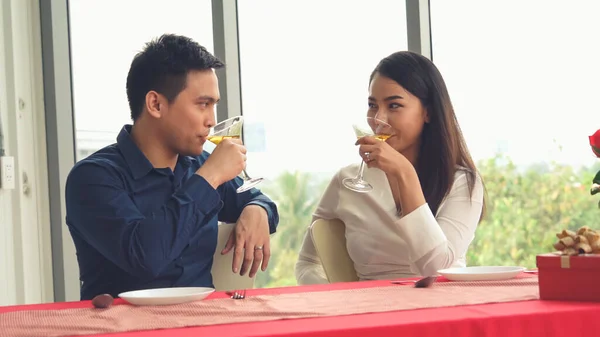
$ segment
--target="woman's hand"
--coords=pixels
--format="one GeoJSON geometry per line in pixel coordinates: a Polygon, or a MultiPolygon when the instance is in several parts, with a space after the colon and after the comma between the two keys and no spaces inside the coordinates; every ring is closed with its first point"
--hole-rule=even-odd
{"type": "Polygon", "coordinates": [[[369,168],[375,167],[380,169],[387,174],[399,176],[403,169],[412,165],[407,158],[388,144],[373,137],[367,136],[359,139],[356,144],[360,144],[359,153],[369,168]]]}
{"type": "Polygon", "coordinates": [[[398,199],[400,204],[396,205],[402,210],[403,214],[409,214],[422,205],[426,203],[420,184],[419,178],[415,168],[406,157],[397,151],[388,144],[373,137],[363,137],[356,142],[360,145],[359,152],[368,167],[375,167],[380,169],[389,175],[395,176],[398,186],[398,199]]]}

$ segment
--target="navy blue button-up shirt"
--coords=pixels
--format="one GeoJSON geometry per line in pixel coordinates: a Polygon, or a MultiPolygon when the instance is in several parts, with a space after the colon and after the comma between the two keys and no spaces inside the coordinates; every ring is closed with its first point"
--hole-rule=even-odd
{"type": "Polygon", "coordinates": [[[66,221],[76,248],[80,274],[82,300],[90,299],[99,294],[108,293],[115,297],[121,292],[142,289],[183,286],[212,286],[211,268],[218,238],[218,221],[235,223],[246,205],[257,205],[263,207],[268,213],[270,232],[274,233],[279,220],[276,205],[256,189],[238,194],[236,190],[243,182],[239,177],[222,185],[216,191],[203,177],[194,174],[209,156],[206,152],[197,158],[180,156],[174,170],[167,168],[154,168],[130,137],[131,125],[126,125],[118,135],[117,143],[104,148],[77,163],[70,172],[66,186],[66,221]]]}

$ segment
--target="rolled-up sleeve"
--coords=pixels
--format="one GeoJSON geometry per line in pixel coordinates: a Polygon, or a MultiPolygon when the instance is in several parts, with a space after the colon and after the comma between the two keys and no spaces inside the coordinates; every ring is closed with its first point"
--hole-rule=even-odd
{"type": "Polygon", "coordinates": [[[270,232],[272,234],[276,232],[279,221],[279,216],[276,204],[259,190],[255,188],[242,193],[237,193],[237,188],[243,185],[243,181],[241,178],[237,177],[236,178],[220,186],[218,190],[224,205],[219,214],[219,221],[233,223],[237,221],[243,210],[246,206],[255,205],[262,207],[267,212],[270,232]]]}

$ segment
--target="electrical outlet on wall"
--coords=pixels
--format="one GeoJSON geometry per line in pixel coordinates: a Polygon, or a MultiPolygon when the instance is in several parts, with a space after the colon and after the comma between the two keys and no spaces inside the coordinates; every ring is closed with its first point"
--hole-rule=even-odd
{"type": "Polygon", "coordinates": [[[0,189],[15,189],[15,181],[16,177],[15,170],[14,157],[6,156],[2,156],[0,159],[0,189]]]}

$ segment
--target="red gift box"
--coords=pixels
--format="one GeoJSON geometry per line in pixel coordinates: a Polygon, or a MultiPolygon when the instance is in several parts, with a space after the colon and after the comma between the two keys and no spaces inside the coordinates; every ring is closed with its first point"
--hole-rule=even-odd
{"type": "Polygon", "coordinates": [[[540,299],[545,300],[586,301],[600,301],[600,288],[598,284],[600,280],[600,254],[589,254],[573,256],[559,255],[557,253],[537,254],[536,261],[538,269],[540,299]]]}

